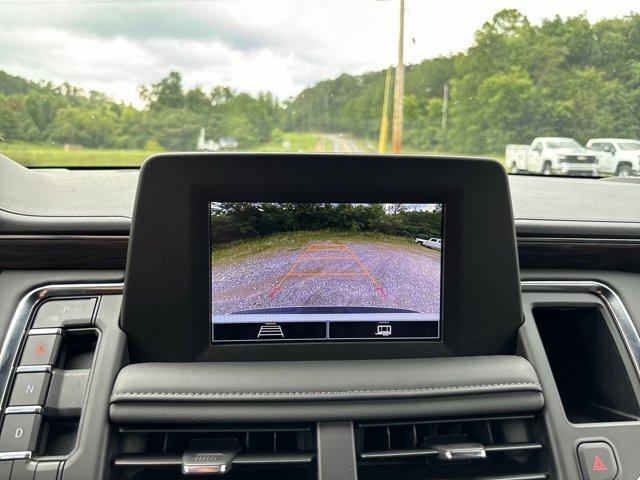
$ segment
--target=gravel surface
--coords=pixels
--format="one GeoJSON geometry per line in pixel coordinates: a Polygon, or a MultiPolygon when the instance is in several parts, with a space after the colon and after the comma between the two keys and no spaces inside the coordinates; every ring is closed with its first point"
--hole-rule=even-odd
{"type": "Polygon", "coordinates": [[[221,315],[257,308],[307,306],[367,306],[400,308],[425,313],[439,313],[440,289],[440,252],[421,247],[404,246],[375,242],[347,242],[340,244],[319,241],[297,250],[263,252],[231,264],[215,265],[212,270],[212,310],[214,314],[221,315]]]}

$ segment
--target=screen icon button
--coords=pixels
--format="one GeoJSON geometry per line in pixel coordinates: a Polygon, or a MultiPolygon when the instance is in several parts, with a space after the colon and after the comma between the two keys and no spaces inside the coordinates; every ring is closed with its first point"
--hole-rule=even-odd
{"type": "Polygon", "coordinates": [[[392,326],[389,324],[378,324],[374,335],[379,336],[387,337],[391,335],[392,333],[392,326]]]}
{"type": "Polygon", "coordinates": [[[258,333],[257,337],[258,339],[271,338],[271,339],[276,338],[284,338],[284,334],[281,326],[275,323],[270,322],[261,326],[258,333]]]}
{"type": "Polygon", "coordinates": [[[270,322],[214,323],[212,327],[214,341],[234,342],[238,341],[267,342],[277,342],[297,340],[324,340],[327,336],[327,322],[295,322],[284,321],[280,322],[270,322]]]}
{"type": "Polygon", "coordinates": [[[394,339],[437,339],[439,335],[439,320],[410,321],[398,320],[368,321],[370,320],[356,320],[354,321],[333,321],[329,322],[329,330],[328,339],[355,340],[359,340],[366,339],[378,341],[385,341],[394,339]]]}

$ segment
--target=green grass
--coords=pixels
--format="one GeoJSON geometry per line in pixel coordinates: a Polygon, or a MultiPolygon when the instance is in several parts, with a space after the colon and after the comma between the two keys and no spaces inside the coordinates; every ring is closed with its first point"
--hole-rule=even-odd
{"type": "Polygon", "coordinates": [[[299,231],[280,233],[269,236],[242,240],[214,247],[215,262],[234,263],[255,255],[265,252],[298,250],[311,242],[326,241],[341,242],[352,241],[360,241],[372,243],[381,243],[395,245],[425,253],[439,254],[416,244],[412,238],[391,235],[375,232],[352,232],[324,230],[320,231],[299,231]]]}
{"type": "Polygon", "coordinates": [[[158,151],[126,149],[98,149],[88,148],[72,151],[65,151],[62,146],[46,145],[38,145],[18,143],[0,143],[0,153],[27,167],[65,167],[74,166],[109,167],[113,166],[136,167],[140,166],[145,159],[158,151]]]}
{"type": "MultiPolygon", "coordinates": [[[[139,167],[145,159],[159,151],[136,149],[105,149],[85,148],[81,150],[65,151],[62,146],[50,145],[39,145],[24,143],[0,143],[0,153],[27,167],[139,167]]],[[[286,132],[278,136],[278,140],[269,142],[246,150],[262,152],[322,152],[330,150],[331,145],[328,140],[317,135],[308,133],[286,132]]]]}
{"type": "MultiPolygon", "coordinates": [[[[402,150],[403,154],[443,155],[458,156],[468,156],[488,158],[496,160],[503,165],[505,161],[504,153],[498,154],[491,153],[479,154],[475,154],[471,155],[463,153],[422,150],[414,147],[405,145],[402,150]]],[[[354,142],[363,153],[377,153],[377,139],[368,139],[360,137],[349,136],[348,138],[354,142]]],[[[389,142],[385,153],[390,154],[392,151],[392,144],[389,142]]]]}
{"type": "Polygon", "coordinates": [[[323,152],[330,151],[331,147],[331,142],[325,138],[313,133],[287,132],[283,132],[275,139],[269,142],[256,147],[250,150],[260,152],[323,152]]]}
{"type": "MultiPolygon", "coordinates": [[[[0,153],[27,167],[139,167],[145,159],[159,151],[136,149],[103,149],[85,148],[81,150],[65,151],[62,146],[50,145],[39,145],[24,143],[0,143],[0,153]]],[[[249,151],[266,152],[331,152],[332,141],[317,133],[281,132],[273,141],[246,149],[249,151]]],[[[374,153],[376,146],[373,141],[360,138],[350,137],[364,153],[374,153]]],[[[414,153],[443,155],[443,152],[435,152],[421,151],[406,147],[403,153],[414,153]]],[[[496,159],[504,165],[504,155],[487,154],[482,156],[496,159]]]]}

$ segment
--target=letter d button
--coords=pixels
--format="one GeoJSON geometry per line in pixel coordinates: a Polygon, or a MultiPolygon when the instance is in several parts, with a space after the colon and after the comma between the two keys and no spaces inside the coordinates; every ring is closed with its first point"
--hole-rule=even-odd
{"type": "Polygon", "coordinates": [[[17,452],[32,451],[36,448],[42,417],[38,414],[6,414],[4,420],[2,427],[0,431],[0,452],[17,452]]]}

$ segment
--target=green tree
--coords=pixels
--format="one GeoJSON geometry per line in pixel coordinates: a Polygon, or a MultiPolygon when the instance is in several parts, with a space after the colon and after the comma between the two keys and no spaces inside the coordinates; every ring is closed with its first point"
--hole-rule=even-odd
{"type": "Polygon", "coordinates": [[[0,141],[37,141],[39,136],[38,128],[25,111],[22,99],[19,95],[13,95],[6,97],[0,94],[0,141]]]}
{"type": "Polygon", "coordinates": [[[48,134],[48,132],[57,112],[64,104],[63,100],[54,94],[38,92],[33,91],[25,95],[24,100],[25,111],[39,130],[43,140],[48,134]]]}
{"type": "Polygon", "coordinates": [[[188,90],[185,95],[185,106],[188,110],[199,113],[208,113],[212,111],[212,105],[210,97],[200,88],[193,88],[195,89],[188,90]]]}
{"type": "Polygon", "coordinates": [[[116,128],[116,119],[114,115],[105,109],[91,110],[86,110],[76,107],[65,107],[57,112],[51,128],[51,139],[55,142],[60,143],[79,144],[88,147],[107,147],[113,145],[116,128]]]}
{"type": "Polygon", "coordinates": [[[185,97],[182,85],[182,75],[176,71],[171,71],[169,75],[149,87],[145,86],[139,87],[139,93],[142,99],[147,103],[147,107],[151,109],[158,108],[181,108],[185,107],[185,97]]]}

